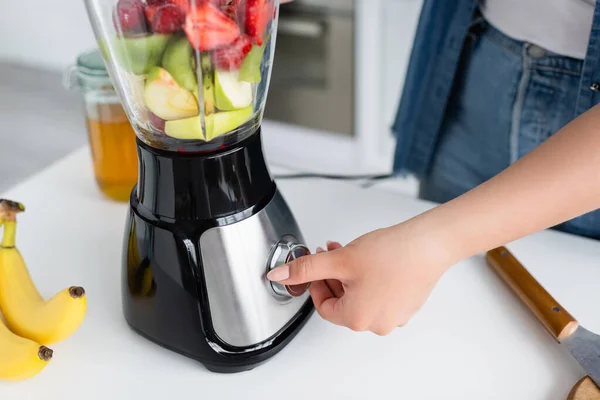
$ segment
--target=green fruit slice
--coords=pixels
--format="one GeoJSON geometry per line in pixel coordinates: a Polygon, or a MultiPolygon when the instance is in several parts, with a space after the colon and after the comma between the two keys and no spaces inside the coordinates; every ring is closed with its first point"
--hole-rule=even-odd
{"type": "Polygon", "coordinates": [[[159,67],[154,67],[148,75],[145,86],[144,93],[144,100],[147,107],[157,116],[164,120],[173,120],[191,117],[199,114],[199,109],[197,100],[193,93],[179,86],[172,76],[163,68],[159,67]]]}
{"type": "Polygon", "coordinates": [[[152,68],[160,64],[165,49],[172,35],[154,34],[149,36],[121,38],[114,38],[107,42],[102,40],[98,42],[101,51],[106,61],[111,61],[112,56],[119,67],[127,71],[137,75],[143,75],[149,73],[152,68]]]}
{"type": "Polygon", "coordinates": [[[165,125],[165,132],[168,136],[179,139],[190,140],[202,140],[209,141],[221,135],[225,134],[234,130],[250,119],[253,113],[253,107],[247,107],[247,108],[235,111],[224,112],[220,112],[206,116],[205,121],[206,132],[203,132],[201,116],[197,116],[179,120],[167,121],[165,125]]]}
{"type": "Polygon", "coordinates": [[[252,84],[239,80],[239,75],[237,71],[215,71],[215,104],[218,109],[226,111],[230,111],[247,107],[251,105],[253,100],[252,84]]]}
{"type": "Polygon", "coordinates": [[[166,49],[162,58],[162,65],[173,77],[180,86],[192,92],[197,90],[197,84],[196,75],[193,67],[194,61],[193,57],[194,57],[193,49],[189,42],[185,36],[177,36],[170,41],[166,49]]]}
{"type": "Polygon", "coordinates": [[[260,69],[262,62],[266,45],[268,42],[267,40],[263,45],[259,46],[254,45],[252,49],[245,58],[239,71],[239,76],[242,81],[253,83],[260,83],[262,78],[260,69]]]}
{"type": "Polygon", "coordinates": [[[252,117],[253,113],[253,107],[248,107],[240,110],[225,112],[217,112],[206,117],[206,141],[210,141],[217,137],[230,132],[238,128],[252,117]]]}

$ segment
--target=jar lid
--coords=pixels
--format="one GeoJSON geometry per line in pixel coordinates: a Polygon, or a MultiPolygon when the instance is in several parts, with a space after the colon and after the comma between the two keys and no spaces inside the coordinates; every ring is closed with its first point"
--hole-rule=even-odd
{"type": "Polygon", "coordinates": [[[80,74],[96,77],[108,77],[109,75],[103,58],[101,53],[99,49],[94,49],[83,53],[78,56],[77,61],[77,66],[80,74]]]}
{"type": "Polygon", "coordinates": [[[76,64],[71,66],[64,72],[63,79],[63,83],[66,88],[70,90],[76,88],[100,90],[114,90],[111,79],[100,50],[96,48],[80,54],[77,58],[76,64]]]}

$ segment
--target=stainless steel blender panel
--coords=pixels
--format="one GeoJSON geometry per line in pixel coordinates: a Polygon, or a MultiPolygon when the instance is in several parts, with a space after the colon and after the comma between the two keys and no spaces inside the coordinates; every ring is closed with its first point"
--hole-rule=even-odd
{"type": "Polygon", "coordinates": [[[248,347],[267,340],[284,328],[305,303],[308,299],[308,291],[298,297],[287,296],[275,292],[270,282],[266,278],[266,274],[271,267],[271,260],[281,242],[301,243],[303,239],[295,220],[287,204],[278,190],[271,202],[261,211],[248,219],[229,225],[208,230],[200,238],[201,253],[211,316],[214,329],[219,338],[229,345],[237,347],[248,347]]]}

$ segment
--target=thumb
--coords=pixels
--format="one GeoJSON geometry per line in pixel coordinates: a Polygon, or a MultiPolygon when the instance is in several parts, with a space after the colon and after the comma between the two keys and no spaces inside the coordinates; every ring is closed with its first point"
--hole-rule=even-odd
{"type": "Polygon", "coordinates": [[[317,281],[332,279],[342,280],[344,278],[342,256],[343,248],[336,251],[324,252],[305,256],[297,259],[287,264],[274,269],[267,274],[267,278],[272,281],[287,285],[297,285],[317,281]]]}

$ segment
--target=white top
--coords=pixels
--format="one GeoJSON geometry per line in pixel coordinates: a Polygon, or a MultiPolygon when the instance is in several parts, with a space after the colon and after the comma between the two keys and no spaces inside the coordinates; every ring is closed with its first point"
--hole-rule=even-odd
{"type": "Polygon", "coordinates": [[[594,0],[480,0],[480,7],[483,15],[492,25],[508,36],[515,39],[532,43],[556,53],[580,59],[585,58],[593,18],[594,6],[594,0]]]}
{"type": "MultiPolygon", "coordinates": [[[[513,400],[564,399],[577,380],[586,375],[565,349],[558,345],[494,274],[480,255],[459,263],[445,275],[420,313],[405,327],[386,337],[354,332],[323,321],[316,313],[288,347],[265,365],[247,373],[226,376],[207,372],[200,364],[151,343],[130,330],[123,318],[121,304],[121,246],[127,205],[103,199],[96,188],[88,148],[84,148],[1,196],[24,202],[27,212],[21,214],[16,242],[42,295],[49,297],[65,286],[81,283],[88,294],[88,313],[80,329],[65,341],[53,346],[54,358],[42,373],[22,383],[0,382],[0,400],[63,400],[74,397],[89,400],[173,399],[316,400],[392,399],[447,400],[509,399],[513,400]]],[[[370,230],[400,222],[428,209],[432,204],[375,188],[364,189],[350,183],[319,180],[280,181],[280,185],[312,249],[330,239],[345,243],[370,230]]],[[[589,329],[600,333],[600,292],[597,288],[600,277],[600,248],[598,242],[547,230],[507,246],[570,313],[589,329]]]]}

